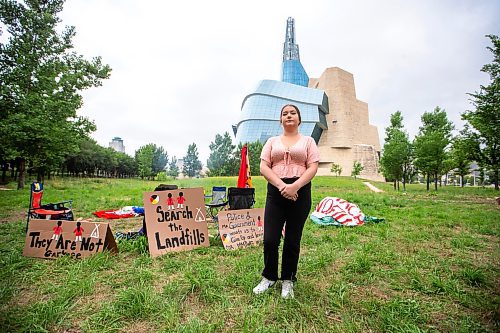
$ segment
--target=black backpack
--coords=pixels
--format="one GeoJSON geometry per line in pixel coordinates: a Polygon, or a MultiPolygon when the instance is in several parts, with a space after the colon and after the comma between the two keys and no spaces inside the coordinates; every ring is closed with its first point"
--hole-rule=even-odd
{"type": "Polygon", "coordinates": [[[228,190],[228,198],[229,210],[248,209],[252,208],[255,202],[255,188],[244,188],[230,187],[228,190]]]}
{"type": "Polygon", "coordinates": [[[177,185],[161,184],[157,186],[154,191],[160,191],[173,190],[178,189],[178,187],[177,185]]]}

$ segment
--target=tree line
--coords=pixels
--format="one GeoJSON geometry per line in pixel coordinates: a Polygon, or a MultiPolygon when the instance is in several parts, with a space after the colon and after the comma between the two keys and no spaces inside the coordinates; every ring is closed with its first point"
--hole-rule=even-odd
{"type": "MultiPolygon", "coordinates": [[[[31,159],[26,169],[28,175],[42,181],[46,176],[50,179],[51,175],[59,176],[125,178],[136,177],[150,180],[169,177],[178,177],[182,172],[185,176],[192,177],[199,176],[203,165],[199,158],[197,147],[195,143],[189,145],[186,154],[182,159],[182,165],[180,169],[176,155],[169,158],[168,152],[162,147],[152,143],[140,147],[132,157],[124,153],[100,146],[94,139],[85,138],[80,141],[77,151],[68,154],[60,163],[46,164],[37,167],[31,159]]],[[[233,146],[230,134],[226,132],[222,135],[217,134],[214,142],[210,143],[211,154],[207,162],[209,169],[206,176],[233,176],[238,175],[240,164],[240,155],[243,144],[233,146]]],[[[0,163],[2,171],[1,180],[5,183],[9,174],[12,180],[18,178],[20,168],[18,159],[6,160],[1,158],[0,163]]],[[[259,175],[259,165],[262,146],[260,142],[248,143],[250,163],[252,175],[259,175]]]]}
{"type": "Polygon", "coordinates": [[[481,71],[489,74],[491,82],[486,86],[480,86],[480,91],[468,94],[475,109],[466,111],[461,115],[466,124],[456,137],[451,134],[455,126],[447,119],[446,111],[437,106],[432,112],[425,112],[421,117],[422,124],[414,140],[410,141],[408,134],[404,129],[402,113],[398,111],[391,115],[390,126],[386,128],[383,152],[380,162],[382,171],[387,180],[394,181],[394,188],[399,190],[399,182],[405,190],[405,184],[415,175],[419,173],[425,177],[428,191],[432,180],[437,191],[440,178],[453,169],[461,178],[461,184],[464,185],[464,176],[470,173],[470,166],[473,161],[478,163],[480,174],[480,181],[484,183],[485,175],[489,174],[495,189],[499,190],[500,147],[500,39],[494,35],[488,35],[494,47],[487,47],[494,55],[493,63],[482,66],[481,71]]]}

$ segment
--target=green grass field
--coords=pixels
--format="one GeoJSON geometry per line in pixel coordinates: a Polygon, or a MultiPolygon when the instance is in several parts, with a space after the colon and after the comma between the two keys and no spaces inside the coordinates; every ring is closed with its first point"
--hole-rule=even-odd
{"type": "MultiPolygon", "coordinates": [[[[254,296],[251,289],[259,282],[262,265],[262,247],[256,247],[232,251],[225,251],[219,238],[210,237],[210,247],[169,254],[153,259],[145,251],[145,240],[119,241],[119,254],[102,253],[87,259],[76,260],[65,257],[53,260],[22,257],[25,232],[25,215],[29,201],[29,190],[0,190],[0,332],[318,332],[498,332],[500,328],[500,206],[493,200],[498,194],[493,189],[441,187],[438,192],[427,192],[424,185],[409,185],[407,194],[394,192],[391,184],[375,183],[384,193],[374,193],[359,180],[341,177],[316,177],[313,183],[313,206],[326,196],[337,196],[357,204],[368,215],[385,218],[386,222],[353,228],[322,227],[307,221],[304,233],[294,300],[281,300],[279,287],[264,295],[254,296]]],[[[142,204],[142,192],[153,190],[160,183],[134,180],[86,179],[53,179],[45,183],[44,203],[72,198],[76,217],[90,218],[93,211],[142,204]]],[[[208,193],[213,185],[235,186],[236,177],[165,181],[184,187],[203,187],[208,193]]],[[[110,221],[113,232],[139,229],[141,218],[110,221]]],[[[256,190],[256,207],[264,207],[266,181],[261,177],[253,177],[256,190]]],[[[209,226],[210,234],[215,235],[213,227],[209,226]]],[[[16,184],[12,183],[6,187],[14,189],[16,184]]]]}

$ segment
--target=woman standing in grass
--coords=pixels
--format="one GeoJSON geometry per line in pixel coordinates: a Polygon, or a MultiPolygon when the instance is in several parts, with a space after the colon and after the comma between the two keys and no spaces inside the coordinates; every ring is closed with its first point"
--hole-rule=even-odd
{"type": "Polygon", "coordinates": [[[286,222],[281,271],[282,289],[281,296],[286,299],[294,297],[293,284],[296,280],[296,275],[300,250],[300,244],[303,228],[311,207],[311,181],[317,172],[319,160],[319,152],[314,140],[310,137],[300,135],[298,129],[301,122],[300,110],[294,105],[288,104],[281,109],[280,122],[284,128],[281,136],[271,137],[264,146],[261,155],[260,172],[268,182],[264,221],[264,267],[261,282],[252,290],[256,294],[261,294],[275,284],[278,279],[278,253],[282,230],[286,222]]]}

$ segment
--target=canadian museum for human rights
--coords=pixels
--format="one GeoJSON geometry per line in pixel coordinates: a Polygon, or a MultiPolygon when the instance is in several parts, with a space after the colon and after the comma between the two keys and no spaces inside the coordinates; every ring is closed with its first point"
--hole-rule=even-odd
{"type": "Polygon", "coordinates": [[[300,61],[299,48],[295,40],[295,23],[293,18],[287,18],[281,75],[281,81],[269,80],[260,81],[254,91],[244,98],[238,123],[233,128],[237,143],[258,141],[265,143],[269,137],[281,134],[282,130],[279,120],[281,107],[286,104],[294,104],[300,109],[302,122],[299,128],[301,134],[313,137],[319,147],[321,159],[319,164],[318,175],[332,175],[330,170],[333,163],[342,166],[342,176],[350,176],[354,161],[360,162],[364,168],[360,176],[367,179],[383,181],[383,177],[379,172],[380,145],[377,127],[369,124],[368,104],[356,98],[353,74],[337,67],[329,67],[317,78],[309,78],[300,61]]]}

